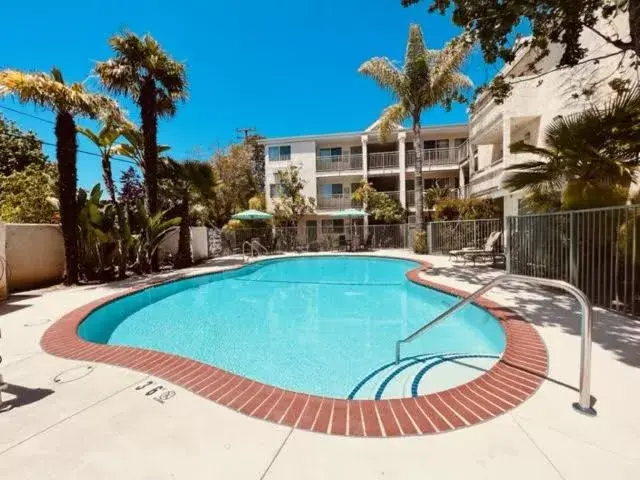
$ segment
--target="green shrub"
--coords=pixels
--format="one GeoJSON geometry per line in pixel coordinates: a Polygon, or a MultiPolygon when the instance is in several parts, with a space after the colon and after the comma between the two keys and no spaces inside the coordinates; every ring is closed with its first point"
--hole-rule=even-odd
{"type": "Polygon", "coordinates": [[[493,200],[487,199],[467,198],[469,199],[444,199],[438,202],[435,206],[434,216],[435,220],[445,221],[452,220],[470,220],[494,218],[499,218],[501,215],[499,207],[493,200]]]}
{"type": "Polygon", "coordinates": [[[420,254],[427,254],[428,252],[427,237],[427,233],[424,231],[416,231],[414,238],[414,252],[420,254]]]}

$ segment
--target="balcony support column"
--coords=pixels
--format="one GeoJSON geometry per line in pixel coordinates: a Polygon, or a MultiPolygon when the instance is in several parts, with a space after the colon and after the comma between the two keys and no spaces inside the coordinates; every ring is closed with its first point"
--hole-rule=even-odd
{"type": "MultiPolygon", "coordinates": [[[[368,135],[361,135],[362,155],[363,180],[368,183],[368,154],[367,150],[368,140],[368,135]]],[[[364,216],[363,221],[364,239],[368,238],[369,231],[368,230],[368,216],[364,216]]],[[[366,202],[363,202],[362,209],[366,211],[367,207],[366,202]]]]}
{"type": "Polygon", "coordinates": [[[367,150],[368,140],[368,135],[361,135],[362,156],[362,160],[363,176],[365,181],[369,180],[368,179],[368,154],[367,150]]]}
{"type": "Polygon", "coordinates": [[[407,205],[406,198],[406,132],[399,132],[398,135],[399,159],[399,192],[400,202],[403,209],[406,209],[407,205]]]}
{"type": "Polygon", "coordinates": [[[503,127],[502,131],[503,135],[503,140],[502,144],[503,150],[502,155],[504,168],[508,167],[510,163],[510,149],[509,147],[511,143],[511,118],[505,115],[503,118],[503,127]]]}

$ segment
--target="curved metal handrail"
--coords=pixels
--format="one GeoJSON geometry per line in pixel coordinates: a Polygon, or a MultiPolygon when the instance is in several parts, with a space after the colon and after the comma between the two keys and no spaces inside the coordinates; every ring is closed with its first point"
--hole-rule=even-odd
{"type": "Polygon", "coordinates": [[[581,337],[580,384],[579,402],[573,404],[574,409],[582,413],[593,416],[597,413],[591,404],[590,384],[591,378],[591,357],[593,310],[592,304],[585,294],[575,286],[564,281],[513,274],[506,274],[498,277],[464,298],[430,322],[424,325],[407,337],[396,342],[396,365],[400,360],[400,348],[402,343],[409,343],[441,321],[449,317],[466,305],[498,285],[510,280],[514,280],[558,288],[569,292],[577,299],[581,306],[582,312],[581,337]]]}
{"type": "Polygon", "coordinates": [[[251,256],[254,256],[254,247],[259,252],[261,248],[263,250],[264,254],[268,254],[268,249],[261,244],[256,240],[251,240],[253,241],[247,241],[243,242],[242,247],[243,259],[243,263],[245,262],[246,254],[245,248],[247,245],[251,248],[250,249],[251,256]]]}

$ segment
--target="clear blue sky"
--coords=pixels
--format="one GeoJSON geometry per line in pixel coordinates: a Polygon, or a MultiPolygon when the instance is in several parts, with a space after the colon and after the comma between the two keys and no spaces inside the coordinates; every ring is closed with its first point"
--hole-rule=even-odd
{"type": "MultiPolygon", "coordinates": [[[[365,3],[352,0],[319,0],[281,1],[247,0],[240,2],[199,1],[169,2],[162,0],[113,0],[99,5],[92,2],[68,0],[64,3],[34,0],[27,4],[12,1],[2,7],[4,21],[0,38],[0,66],[29,70],[49,70],[52,65],[60,66],[67,81],[85,80],[96,62],[112,55],[106,41],[112,34],[126,28],[140,34],[149,32],[177,59],[186,63],[189,83],[189,100],[179,107],[177,116],[160,124],[159,141],[172,146],[171,154],[177,158],[185,158],[197,150],[206,151],[225,146],[236,138],[236,127],[253,126],[264,136],[275,136],[359,130],[374,122],[391,98],[371,80],[356,73],[358,66],[373,55],[402,60],[409,24],[415,22],[422,26],[428,47],[439,48],[458,31],[446,17],[426,13],[426,3],[409,8],[402,8],[399,0],[371,0],[365,3]]],[[[79,183],[86,188],[100,180],[99,158],[80,154],[78,158],[79,183]]],[[[466,117],[466,106],[460,105],[448,112],[433,109],[422,117],[425,124],[463,122],[466,117]]],[[[8,112],[1,112],[23,127],[35,130],[43,140],[54,142],[53,125],[8,112]]],[[[495,75],[496,67],[485,65],[476,51],[464,69],[478,85],[495,75]]],[[[0,104],[51,119],[51,113],[18,104],[13,98],[4,98],[0,104]]],[[[132,119],[139,121],[137,108],[125,103],[132,119]]],[[[115,175],[128,166],[114,162],[115,175]]],[[[92,150],[92,145],[81,139],[81,149],[92,150]]]]}

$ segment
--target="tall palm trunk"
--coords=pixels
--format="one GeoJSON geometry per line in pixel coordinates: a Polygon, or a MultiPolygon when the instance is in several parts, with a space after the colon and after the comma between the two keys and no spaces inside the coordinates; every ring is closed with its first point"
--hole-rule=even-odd
{"type": "MultiPolygon", "coordinates": [[[[157,213],[159,208],[158,205],[157,167],[158,163],[157,140],[157,120],[156,87],[155,82],[152,78],[147,77],[140,91],[139,103],[141,108],[141,119],[144,142],[144,179],[147,208],[149,215],[153,215],[157,213]]],[[[158,271],[159,265],[157,253],[155,253],[151,259],[152,269],[158,271]]]]}
{"type": "Polygon", "coordinates": [[[104,154],[102,158],[103,178],[111,201],[114,206],[116,213],[116,222],[118,226],[118,234],[117,247],[119,258],[119,270],[118,275],[120,279],[124,279],[126,276],[127,262],[127,253],[123,245],[123,236],[125,229],[125,223],[124,212],[121,206],[117,201],[116,196],[115,185],[113,179],[111,165],[109,158],[104,154]]]}
{"type": "Polygon", "coordinates": [[[189,196],[187,192],[183,197],[180,207],[181,220],[179,230],[179,234],[178,251],[175,262],[175,268],[185,268],[191,266],[193,262],[193,258],[191,244],[190,219],[189,216],[189,196]]]}
{"type": "Polygon", "coordinates": [[[65,250],[66,274],[64,281],[65,285],[78,284],[78,234],[77,181],[76,158],[77,153],[76,126],[72,115],[64,111],[58,111],[56,118],[55,131],[57,142],[56,147],[57,163],[59,175],[59,196],[61,223],[65,250]]]}
{"type": "Polygon", "coordinates": [[[414,116],[413,122],[414,148],[416,158],[415,167],[415,178],[414,183],[416,210],[416,227],[419,232],[424,229],[423,213],[423,178],[422,173],[423,159],[423,155],[421,135],[420,120],[414,116]]]}

